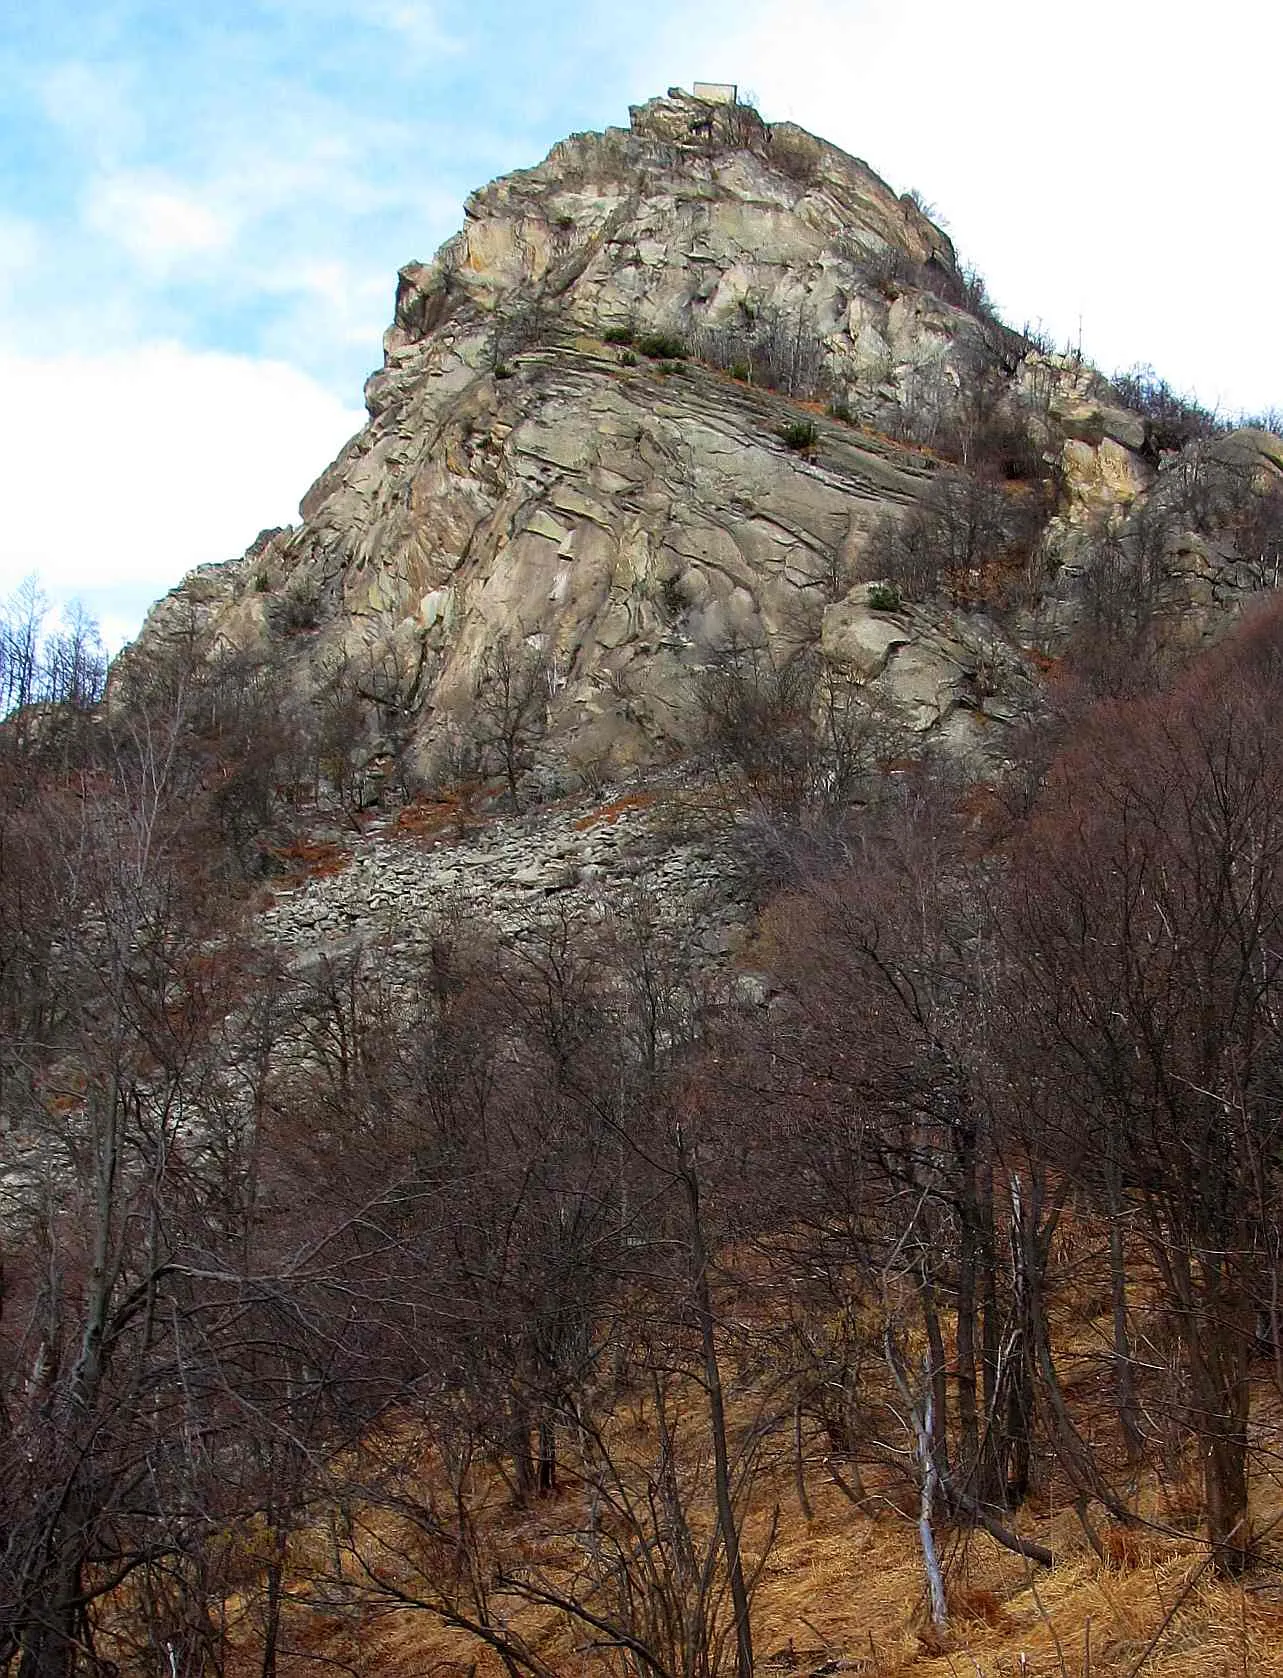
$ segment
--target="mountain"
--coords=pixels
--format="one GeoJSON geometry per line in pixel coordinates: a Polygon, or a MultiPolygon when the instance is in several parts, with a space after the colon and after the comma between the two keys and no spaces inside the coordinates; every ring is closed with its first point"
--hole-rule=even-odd
{"type": "Polygon", "coordinates": [[[369,420],[306,494],[298,527],[264,534],[242,559],[195,573],[150,613],[137,654],[198,628],[212,645],[286,659],[304,703],[340,696],[359,712],[362,760],[425,785],[488,771],[535,792],[563,791],[678,756],[707,736],[710,682],[730,664],[775,677],[804,654],[819,673],[912,746],[936,741],[957,754],[1001,755],[1001,726],[1031,712],[1044,671],[1096,616],[1125,641],[1150,620],[1199,634],[1262,579],[1261,490],[1278,479],[1283,443],[1263,431],[1219,431],[1209,416],[1144,378],[1115,389],[1084,362],[1003,324],[913,195],[899,196],[862,162],[791,124],[766,125],[749,106],[704,102],[675,89],[631,111],[630,128],[571,136],[536,167],[501,178],[467,200],[464,226],[431,261],[403,268],[382,365],[365,387],[369,420]]]}
{"type": "Polygon", "coordinates": [[[1003,323],[919,205],[804,131],[675,92],[480,193],[434,263],[405,270],[367,425],[314,486],[296,530],[265,532],[242,559],[194,574],[155,609],[101,703],[80,636],[38,647],[38,613],[0,631],[13,707],[0,736],[0,1167],[0,1665],[27,1678],[119,1673],[464,1671],[548,1678],[958,1671],[1283,1672],[1276,1585],[1283,1342],[1283,743],[1283,440],[1222,422],[1146,374],[1112,380],[1003,323]]]}

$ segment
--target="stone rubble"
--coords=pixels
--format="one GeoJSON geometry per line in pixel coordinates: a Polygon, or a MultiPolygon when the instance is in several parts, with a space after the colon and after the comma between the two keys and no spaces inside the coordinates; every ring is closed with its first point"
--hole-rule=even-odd
{"type": "Polygon", "coordinates": [[[521,817],[495,816],[471,832],[423,837],[386,823],[350,839],[351,855],[340,871],[319,874],[294,887],[279,887],[255,919],[260,935],[286,948],[303,964],[368,943],[410,958],[430,945],[443,920],[475,922],[510,936],[549,916],[565,916],[584,925],[607,923],[637,894],[689,944],[700,963],[724,963],[744,942],[751,913],[745,869],[724,837],[674,831],[677,806],[645,796],[604,801],[601,797],[521,817]]]}

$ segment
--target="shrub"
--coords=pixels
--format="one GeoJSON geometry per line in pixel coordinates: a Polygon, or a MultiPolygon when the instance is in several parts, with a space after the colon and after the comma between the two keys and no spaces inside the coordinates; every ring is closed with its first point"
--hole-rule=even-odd
{"type": "Polygon", "coordinates": [[[939,227],[947,228],[949,223],[936,205],[932,202],[917,188],[911,188],[901,195],[901,203],[911,206],[924,218],[939,227]]]}
{"type": "Polygon", "coordinates": [[[685,612],[687,604],[679,576],[674,574],[664,578],[659,585],[658,604],[662,615],[671,622],[677,622],[685,612]]]}
{"type": "Polygon", "coordinates": [[[790,124],[771,127],[768,156],[771,162],[779,171],[803,187],[816,183],[822,173],[823,147],[814,137],[790,124]]]}
{"type": "Polygon", "coordinates": [[[798,452],[808,452],[814,449],[818,441],[818,431],[814,421],[809,420],[792,422],[780,428],[778,435],[790,450],[798,452]]]}
{"type": "Polygon", "coordinates": [[[321,594],[319,584],[310,577],[295,577],[282,593],[274,597],[270,604],[270,626],[276,634],[289,635],[314,629],[319,625],[321,614],[321,594]]]}
{"type": "Polygon", "coordinates": [[[978,369],[956,382],[944,362],[932,362],[913,370],[906,378],[903,397],[887,426],[893,433],[968,468],[1009,481],[1053,481],[1057,475],[1054,462],[1043,453],[1026,413],[1008,401],[1006,382],[991,369],[978,369]]]}
{"type": "Polygon", "coordinates": [[[638,365],[638,356],[630,349],[626,349],[621,352],[618,359],[621,366],[634,367],[638,365]]]}
{"type": "Polygon", "coordinates": [[[723,649],[695,679],[694,696],[706,738],[721,772],[728,772],[738,793],[775,818],[795,819],[843,810],[864,783],[881,745],[882,723],[857,682],[830,665],[812,649],[798,651],[777,661],[766,649],[733,644],[723,649]]]}
{"type": "Polygon", "coordinates": [[[270,579],[268,575],[265,571],[260,571],[255,576],[253,582],[254,591],[258,593],[266,593],[270,591],[271,585],[270,579]]]}
{"type": "Polygon", "coordinates": [[[905,288],[924,285],[924,269],[906,252],[895,246],[888,245],[877,251],[858,253],[858,259],[868,280],[884,296],[893,301],[905,288]]]}
{"type": "Polygon", "coordinates": [[[889,515],[872,531],[865,555],[865,575],[892,587],[903,600],[922,600],[938,594],[959,606],[1000,604],[1029,561],[1051,509],[1051,498],[1034,488],[1004,489],[998,482],[960,470],[938,475],[918,505],[901,515],[889,515]]]}
{"type": "Polygon", "coordinates": [[[1149,366],[1139,366],[1124,374],[1115,375],[1111,382],[1120,401],[1145,420],[1145,439],[1142,452],[1155,463],[1161,454],[1177,450],[1198,439],[1214,436],[1226,428],[1213,413],[1192,399],[1180,395],[1149,366]]]}
{"type": "Polygon", "coordinates": [[[731,373],[733,377],[796,397],[814,397],[823,379],[824,349],[811,310],[804,308],[793,314],[773,307],[751,310],[741,305],[743,318],[718,326],[700,328],[691,351],[700,359],[731,373]]]}
{"type": "Polygon", "coordinates": [[[604,343],[614,345],[632,345],[635,340],[635,332],[631,326],[624,325],[607,328],[602,335],[604,343]]]}
{"type": "Polygon", "coordinates": [[[655,332],[642,337],[636,346],[643,355],[652,360],[681,360],[685,354],[685,347],[680,337],[672,333],[655,332]]]}
{"type": "Polygon", "coordinates": [[[844,399],[836,399],[829,404],[827,410],[829,416],[844,423],[853,423],[854,415],[848,402],[844,399]]]}
{"type": "Polygon", "coordinates": [[[881,612],[897,612],[901,606],[901,598],[897,589],[891,584],[876,582],[869,586],[867,594],[867,603],[870,609],[881,612]]]}
{"type": "Polygon", "coordinates": [[[1014,373],[1025,355],[1042,347],[1043,340],[1031,340],[1026,334],[1007,325],[989,295],[983,277],[972,268],[950,269],[934,255],[918,270],[918,284],[950,306],[966,311],[977,321],[989,348],[1007,374],[1014,373]]]}
{"type": "Polygon", "coordinates": [[[514,370],[507,362],[499,362],[494,369],[494,377],[498,380],[505,380],[514,376],[514,370]]]}
{"type": "Polygon", "coordinates": [[[1271,406],[1262,411],[1250,413],[1245,412],[1240,415],[1235,423],[1236,428],[1256,429],[1268,431],[1283,436],[1283,409],[1271,406]]]}

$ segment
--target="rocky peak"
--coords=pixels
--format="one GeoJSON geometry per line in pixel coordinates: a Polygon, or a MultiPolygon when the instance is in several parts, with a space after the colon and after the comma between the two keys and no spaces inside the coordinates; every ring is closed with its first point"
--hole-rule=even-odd
{"type": "Polygon", "coordinates": [[[504,177],[468,198],[464,228],[427,264],[412,264],[401,271],[394,324],[385,341],[385,367],[366,387],[371,412],[376,414],[424,359],[451,348],[466,359],[504,356],[549,331],[668,333],[697,349],[702,339],[732,355],[734,344],[801,325],[817,378],[851,399],[869,399],[902,363],[932,359],[960,333],[977,339],[947,300],[966,293],[950,242],[909,196],[900,198],[864,164],[791,124],[766,125],[749,106],[708,104],[674,90],[631,111],[631,128],[576,135],[556,146],[542,164],[504,177]]]}
{"type": "MultiPolygon", "coordinates": [[[[1029,709],[1040,659],[1073,622],[1075,579],[1091,567],[1089,533],[1125,527],[1158,485],[1179,483],[1149,421],[1077,357],[1053,355],[1000,323],[939,228],[856,158],[790,124],[768,125],[748,106],[708,103],[677,90],[631,110],[630,127],[568,137],[537,166],[502,177],[468,198],[463,226],[430,261],[402,269],[383,364],[366,385],[370,422],[308,491],[299,527],[262,537],[244,558],[186,584],[148,620],[139,655],[195,622],[211,644],[286,659],[301,697],[363,708],[367,755],[394,757],[412,781],[477,772],[535,775],[557,791],[672,758],[701,739],[709,674],[738,658],[753,680],[804,655],[823,689],[917,740],[990,757],[1001,750],[1002,724],[1029,709]],[[949,550],[947,588],[916,578],[917,593],[876,585],[886,529],[904,528],[909,561],[920,538],[949,550]]],[[[1202,606],[1241,583],[1238,552],[1206,543],[1194,553],[1202,606]]]]}

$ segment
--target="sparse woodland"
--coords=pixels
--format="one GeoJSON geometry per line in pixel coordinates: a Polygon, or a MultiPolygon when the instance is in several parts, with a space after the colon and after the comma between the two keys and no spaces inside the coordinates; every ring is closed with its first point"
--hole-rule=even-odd
{"type": "MultiPolygon", "coordinates": [[[[564,673],[537,633],[488,642],[425,779],[410,747],[432,678],[427,639],[290,664],[333,603],[306,569],[252,574],[265,632],[255,655],[170,611],[167,636],[108,671],[88,624],[44,637],[34,594],[0,622],[0,1662],[7,1678],[288,1678],[423,1673],[545,1678],[738,1678],[774,1674],[1283,1674],[1283,599],[1283,478],[1151,377],[1092,390],[1138,420],[1152,482],[1054,547],[1047,533],[1068,499],[1051,422],[1011,384],[1033,341],[999,322],[976,279],[896,249],[867,267],[887,299],[923,287],[984,330],[988,372],[904,391],[878,456],[911,459],[916,489],[868,532],[856,578],[833,549],[787,636],[724,640],[688,668],[700,763],[672,819],[714,827],[752,875],[758,922],[738,967],[696,959],[698,929],[664,916],[643,885],[609,918],[549,905],[514,928],[442,908],[413,965],[360,938],[299,956],[261,937],[254,916],[272,882],[337,864],[319,819],[359,830],[373,799],[446,798],[459,831],[538,802],[537,764],[564,673]],[[1016,648],[1047,680],[982,780],[919,750],[864,679],[825,651],[822,616],[865,583],[868,613],[974,614],[994,652],[967,670],[976,717],[1016,648]],[[1214,645],[1182,619],[1197,544],[1235,602],[1214,645]],[[1067,553],[1058,618],[1032,610],[1067,553]]],[[[769,449],[812,465],[850,411],[822,410],[821,349],[804,316],[769,311],[687,341],[615,328],[594,379],[678,377],[689,354],[714,393],[751,384],[780,397],[769,449]]],[[[491,378],[507,385],[548,321],[534,312],[495,317],[491,378]]],[[[692,605],[673,571],[636,610],[656,640],[680,645],[692,605]]],[[[769,134],[753,112],[744,134],[803,186],[818,166],[799,129],[769,134]]],[[[440,299],[407,281],[397,320],[423,338],[440,299]]]]}
{"type": "MultiPolygon", "coordinates": [[[[774,976],[770,1005],[735,1005],[643,898],[609,925],[549,913],[513,937],[443,916],[429,957],[408,981],[367,948],[288,967],[253,940],[253,859],[326,777],[274,671],[221,665],[191,647],[104,708],[85,656],[8,625],[5,668],[25,671],[4,736],[0,941],[5,1167],[0,1203],[0,1661],[20,1678],[87,1672],[221,1674],[400,1669],[699,1678],[847,1662],[850,1669],[1105,1672],[1240,1670],[1173,1663],[1192,1592],[1239,1592],[1243,1670],[1266,1670],[1259,1605],[1283,1563],[1283,1258],[1278,1237],[1283,1150],[1283,609],[1270,595],[1209,653],[1137,659],[1140,619],[1101,590],[1093,638],[1084,630],[1007,779],[980,787],[924,765],[876,775],[877,729],[836,736],[818,670],[731,659],[706,684],[708,728],[759,872],[763,909],[753,962],[774,976]],[[1094,1631],[1055,1609],[1058,1578],[1122,1580],[1144,1565],[1167,1568],[1161,1612],[1097,1606],[1094,1631]],[[825,1544],[878,1556],[902,1594],[893,1611],[856,1577],[833,1579],[825,1544]]],[[[532,685],[510,668],[519,714],[488,714],[501,790],[514,798],[532,685]]]]}

